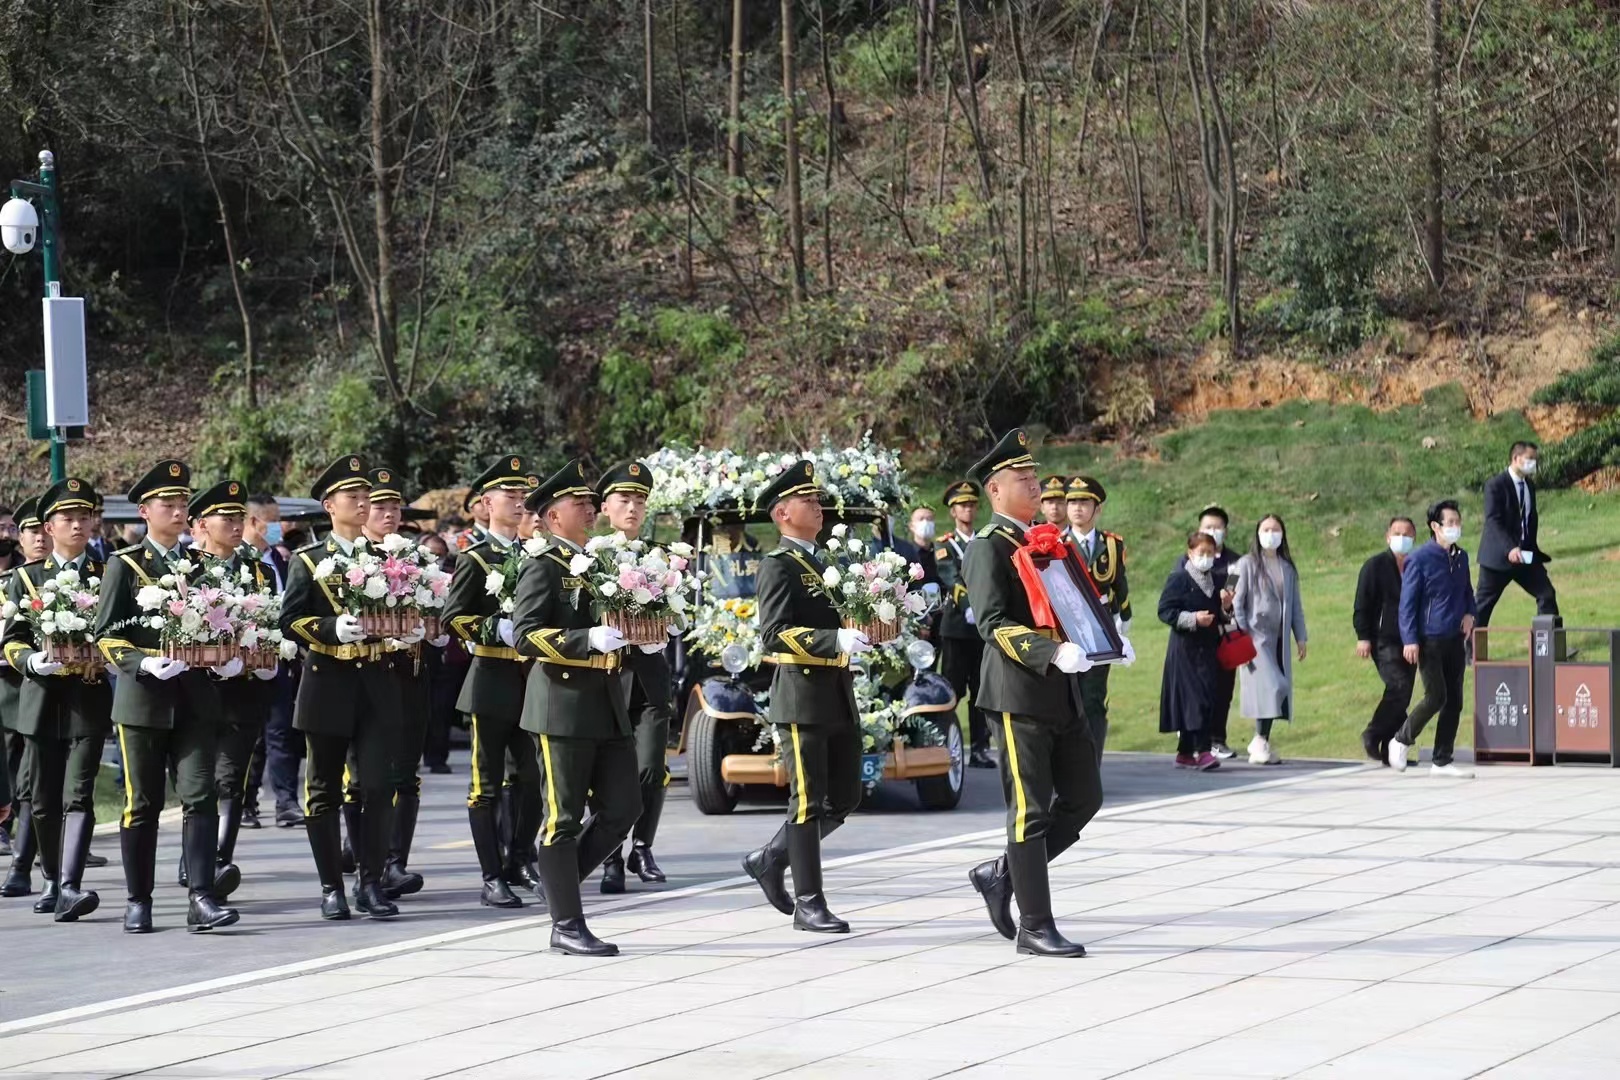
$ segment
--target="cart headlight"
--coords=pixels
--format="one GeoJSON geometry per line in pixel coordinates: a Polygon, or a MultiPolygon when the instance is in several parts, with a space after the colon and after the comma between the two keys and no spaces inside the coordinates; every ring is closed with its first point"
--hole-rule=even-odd
{"type": "Polygon", "coordinates": [[[748,650],[744,645],[734,643],[725,647],[721,652],[720,657],[721,665],[727,673],[734,676],[747,669],[748,665],[748,650]]]}
{"type": "Polygon", "coordinates": [[[916,671],[920,673],[932,669],[936,655],[935,647],[929,642],[924,640],[915,640],[906,649],[907,660],[916,671]]]}

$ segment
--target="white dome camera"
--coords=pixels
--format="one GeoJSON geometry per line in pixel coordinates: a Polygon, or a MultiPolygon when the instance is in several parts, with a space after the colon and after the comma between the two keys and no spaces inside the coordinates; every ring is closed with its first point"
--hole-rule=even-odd
{"type": "Polygon", "coordinates": [[[35,207],[27,200],[13,197],[0,208],[0,241],[7,250],[15,254],[26,254],[34,248],[39,233],[39,218],[35,207]]]}

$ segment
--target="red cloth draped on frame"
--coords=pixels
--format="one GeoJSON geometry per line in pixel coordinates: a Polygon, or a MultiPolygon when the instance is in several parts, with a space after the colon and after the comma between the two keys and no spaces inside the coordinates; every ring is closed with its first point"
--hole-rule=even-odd
{"type": "Polygon", "coordinates": [[[1024,535],[1024,544],[1013,553],[1013,561],[1030,603],[1033,620],[1037,628],[1056,629],[1058,624],[1045,588],[1040,577],[1040,571],[1051,559],[1062,559],[1070,552],[1058,526],[1045,522],[1027,530],[1024,535]]]}

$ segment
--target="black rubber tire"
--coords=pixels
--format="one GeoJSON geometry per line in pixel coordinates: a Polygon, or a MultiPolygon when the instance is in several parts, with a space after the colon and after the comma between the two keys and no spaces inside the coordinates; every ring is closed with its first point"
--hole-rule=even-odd
{"type": "Polygon", "coordinates": [[[954,712],[941,714],[947,718],[937,725],[952,755],[952,768],[947,774],[914,780],[920,804],[927,810],[952,810],[960,803],[965,783],[965,750],[960,727],[954,712]]]}
{"type": "Polygon", "coordinates": [[[726,751],[721,725],[734,725],[734,721],[720,720],[699,709],[688,720],[690,727],[687,738],[687,771],[692,800],[699,811],[706,815],[730,814],[735,808],[741,793],[741,786],[726,783],[721,776],[721,761],[726,751]]]}

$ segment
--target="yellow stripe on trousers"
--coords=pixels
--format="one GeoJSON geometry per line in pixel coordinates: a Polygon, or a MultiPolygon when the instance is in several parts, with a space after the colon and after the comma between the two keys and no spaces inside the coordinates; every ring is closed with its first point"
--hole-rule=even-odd
{"type": "Polygon", "coordinates": [[[548,736],[540,734],[539,738],[545,774],[544,780],[546,801],[546,819],[542,842],[543,846],[552,846],[554,839],[559,815],[550,747],[548,736]]]}
{"type": "Polygon", "coordinates": [[[132,818],[134,806],[134,792],[131,762],[125,739],[125,728],[122,724],[117,726],[120,755],[123,766],[123,770],[126,799],[126,803],[121,825],[127,828],[132,826],[132,818]]]}
{"type": "Polygon", "coordinates": [[[793,743],[798,797],[798,807],[794,823],[800,825],[805,824],[808,817],[808,796],[805,771],[803,763],[799,729],[797,724],[790,725],[793,743]]]}
{"type": "Polygon", "coordinates": [[[471,741],[471,755],[472,769],[471,786],[468,804],[470,808],[477,806],[482,793],[481,777],[482,773],[482,764],[480,756],[479,724],[477,714],[473,713],[470,717],[471,741]]]}
{"type": "Polygon", "coordinates": [[[1022,780],[1011,714],[1004,712],[1002,716],[1004,728],[1005,752],[1015,792],[1016,809],[1014,840],[1021,843],[1025,841],[1027,809],[1027,799],[1022,780]]]}

